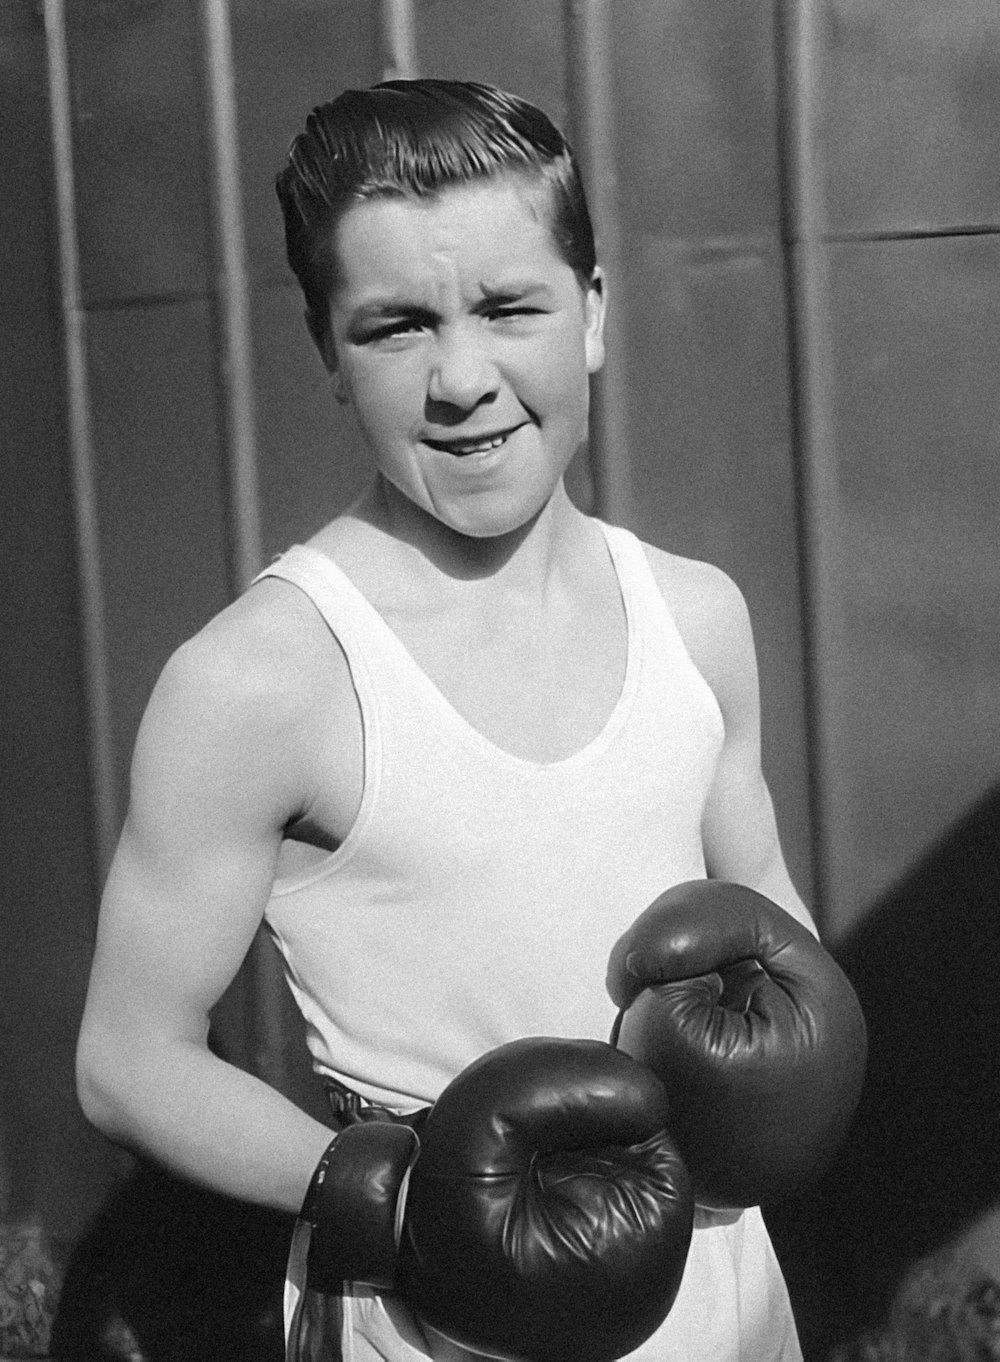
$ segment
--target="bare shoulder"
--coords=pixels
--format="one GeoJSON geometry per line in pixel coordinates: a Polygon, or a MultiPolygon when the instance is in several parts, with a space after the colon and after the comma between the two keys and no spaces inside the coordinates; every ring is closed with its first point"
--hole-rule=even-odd
{"type": "Polygon", "coordinates": [[[141,726],[132,783],[148,772],[161,790],[175,778],[179,788],[196,782],[217,799],[221,793],[254,790],[261,819],[270,821],[292,818],[310,797],[319,751],[326,753],[337,740],[337,714],[349,734],[355,711],[350,676],[344,655],[310,601],[294,585],[266,578],[221,612],[170,657],[156,685],[141,726]]]}
{"type": "Polygon", "coordinates": [[[650,545],[644,545],[649,564],[692,659],[718,695],[725,691],[749,669],[755,675],[754,647],[749,612],[741,590],[729,575],[712,564],[679,556],[650,545]]]}
{"type": "Polygon", "coordinates": [[[279,727],[302,718],[312,701],[322,676],[328,685],[330,669],[341,655],[314,607],[299,589],[275,579],[265,579],[221,612],[175,652],[166,665],[158,688],[182,701],[198,700],[198,710],[213,711],[219,722],[254,722],[279,727]]]}

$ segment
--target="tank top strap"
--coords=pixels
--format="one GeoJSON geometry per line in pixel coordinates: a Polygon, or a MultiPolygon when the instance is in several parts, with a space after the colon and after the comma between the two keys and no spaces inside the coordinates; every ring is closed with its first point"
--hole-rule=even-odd
{"type": "Polygon", "coordinates": [[[309,599],[340,647],[347,662],[361,715],[365,753],[365,800],[373,790],[373,778],[379,769],[381,757],[379,690],[373,672],[379,661],[372,654],[372,640],[379,638],[379,628],[373,629],[373,619],[379,624],[383,623],[374,608],[334,561],[318,550],[305,545],[292,545],[256,576],[251,585],[268,578],[283,580],[296,587],[309,599]]]}
{"type": "Polygon", "coordinates": [[[623,594],[626,598],[626,607],[643,642],[658,640],[672,651],[679,647],[686,655],[687,650],[668,604],[656,579],[643,544],[633,532],[623,527],[600,522],[616,569],[623,594]]]}
{"type": "Polygon", "coordinates": [[[345,643],[370,635],[375,610],[350,579],[330,557],[306,545],[293,545],[254,578],[253,584],[269,577],[284,580],[298,587],[311,601],[332,632],[345,643]]]}

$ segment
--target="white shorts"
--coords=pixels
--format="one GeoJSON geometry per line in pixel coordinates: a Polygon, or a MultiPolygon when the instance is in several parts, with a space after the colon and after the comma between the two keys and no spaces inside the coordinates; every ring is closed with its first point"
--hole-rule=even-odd
{"type": "MultiPolygon", "coordinates": [[[[739,1214],[719,1215],[697,1210],[692,1242],[680,1290],[670,1314],[660,1329],[629,1357],[629,1362],[801,1362],[802,1356],[785,1283],[759,1209],[752,1208],[739,1214]]],[[[304,1302],[311,1326],[302,1335],[309,1340],[288,1354],[288,1362],[439,1362],[469,1362],[477,1356],[422,1327],[399,1298],[352,1286],[343,1298],[322,1298],[304,1302]]]]}

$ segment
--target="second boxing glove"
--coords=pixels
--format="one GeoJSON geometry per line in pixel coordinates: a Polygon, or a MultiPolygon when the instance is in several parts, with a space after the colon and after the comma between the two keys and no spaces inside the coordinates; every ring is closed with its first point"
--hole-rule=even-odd
{"type": "Polygon", "coordinates": [[[666,1086],[673,1112],[673,1130],[692,1177],[697,1202],[712,1208],[736,1208],[777,1199],[799,1188],[823,1170],[843,1138],[859,1098],[866,1063],[866,1029],[858,998],[839,966],[807,928],[767,898],[744,886],[708,879],[677,885],[658,898],[612,948],[608,974],[608,991],[622,1009],[613,1038],[621,1049],[649,1065],[666,1086]]]}

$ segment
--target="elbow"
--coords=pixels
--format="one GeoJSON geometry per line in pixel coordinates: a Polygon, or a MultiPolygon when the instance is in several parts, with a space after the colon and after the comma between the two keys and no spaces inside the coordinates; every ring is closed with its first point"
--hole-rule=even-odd
{"type": "Polygon", "coordinates": [[[85,1028],[81,1033],[76,1052],[75,1079],[77,1100],[86,1120],[100,1132],[116,1143],[128,1144],[129,1122],[127,1118],[127,1087],[124,1082],[125,1068],[111,1053],[108,1045],[102,1043],[85,1028]]]}

